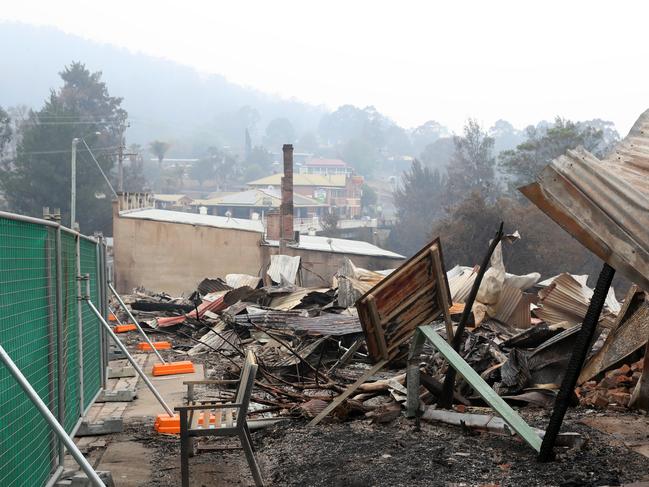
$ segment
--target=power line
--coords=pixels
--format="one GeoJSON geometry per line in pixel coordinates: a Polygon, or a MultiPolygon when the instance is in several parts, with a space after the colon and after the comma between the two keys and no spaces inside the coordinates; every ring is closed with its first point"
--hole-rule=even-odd
{"type": "Polygon", "coordinates": [[[35,120],[34,123],[36,125],[100,125],[104,124],[107,125],[112,124],[116,124],[118,121],[58,121],[54,122],[46,121],[41,121],[35,120]]]}
{"type": "MultiPolygon", "coordinates": [[[[71,149],[61,150],[39,151],[19,152],[18,151],[18,155],[34,155],[57,154],[67,154],[71,153],[71,149]]],[[[114,150],[119,148],[119,146],[110,146],[108,147],[95,148],[96,151],[109,150],[114,150]]]]}
{"type": "Polygon", "coordinates": [[[81,140],[90,154],[97,167],[101,173],[105,180],[107,184],[110,188],[116,198],[118,198],[117,194],[106,175],[101,167],[99,163],[96,159],[93,153],[88,145],[85,140],[86,139],[81,138],[81,140]]]}

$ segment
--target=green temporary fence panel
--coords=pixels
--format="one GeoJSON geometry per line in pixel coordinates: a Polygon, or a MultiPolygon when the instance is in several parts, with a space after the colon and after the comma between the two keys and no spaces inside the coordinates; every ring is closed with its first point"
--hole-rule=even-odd
{"type": "MultiPolygon", "coordinates": [[[[99,253],[102,249],[97,242],[45,222],[2,213],[0,217],[0,343],[54,415],[60,419],[67,433],[72,433],[86,408],[90,405],[102,386],[102,344],[100,323],[85,303],[78,300],[78,284],[81,283],[81,294],[86,295],[86,281],[78,281],[78,275],[89,275],[89,297],[99,309],[102,303],[101,277],[105,275],[100,269],[99,253]],[[80,358],[80,344],[84,355],[80,358]]],[[[50,427],[6,368],[0,362],[0,487],[32,487],[46,484],[60,465],[60,443],[50,427]]]]}
{"type": "Polygon", "coordinates": [[[64,335],[62,338],[65,356],[63,360],[65,388],[65,417],[64,426],[67,432],[72,432],[81,414],[80,399],[80,376],[78,346],[79,348],[78,333],[78,316],[76,250],[76,236],[62,231],[61,238],[62,279],[63,331],[64,335]]]}
{"type": "MultiPolygon", "coordinates": [[[[19,221],[0,219],[0,342],[43,400],[53,411],[57,411],[57,386],[55,343],[55,281],[52,271],[55,267],[54,233],[45,226],[19,221]]],[[[4,366],[0,365],[0,485],[4,487],[43,485],[55,466],[57,447],[50,428],[4,366]]]]}
{"type": "MultiPolygon", "coordinates": [[[[101,365],[100,361],[101,347],[100,340],[101,324],[87,304],[83,303],[82,311],[84,382],[84,409],[91,403],[101,387],[101,365]]],[[[97,243],[81,238],[80,243],[80,262],[82,275],[89,275],[90,299],[96,307],[100,308],[100,292],[97,256],[97,243]]],[[[86,294],[86,284],[84,280],[82,294],[86,294]]]]}

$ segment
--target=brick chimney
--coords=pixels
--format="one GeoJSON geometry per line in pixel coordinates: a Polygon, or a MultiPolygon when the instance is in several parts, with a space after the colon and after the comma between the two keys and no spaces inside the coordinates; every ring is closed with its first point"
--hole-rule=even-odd
{"type": "Polygon", "coordinates": [[[266,240],[275,240],[279,241],[281,236],[281,232],[280,213],[278,210],[269,210],[266,214],[266,240]]]}
{"type": "Polygon", "coordinates": [[[282,200],[280,208],[280,224],[281,228],[280,243],[280,254],[283,254],[288,244],[294,242],[294,233],[293,216],[294,212],[293,197],[293,147],[290,143],[283,145],[283,160],[284,174],[281,180],[281,192],[282,200]]]}

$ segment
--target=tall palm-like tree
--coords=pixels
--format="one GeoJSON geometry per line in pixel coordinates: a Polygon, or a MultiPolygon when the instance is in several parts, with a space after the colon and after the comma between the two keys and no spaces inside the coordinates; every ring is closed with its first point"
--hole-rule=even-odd
{"type": "Polygon", "coordinates": [[[152,153],[157,157],[159,164],[159,169],[163,168],[162,167],[162,162],[165,156],[171,145],[165,141],[155,140],[149,144],[149,148],[152,153]]]}

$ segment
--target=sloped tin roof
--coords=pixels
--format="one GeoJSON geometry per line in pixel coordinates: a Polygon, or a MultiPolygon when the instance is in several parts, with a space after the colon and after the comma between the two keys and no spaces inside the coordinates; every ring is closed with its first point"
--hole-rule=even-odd
{"type": "Polygon", "coordinates": [[[523,194],[582,244],[622,274],[649,292],[649,109],[639,118],[627,136],[616,148],[611,155],[601,160],[582,148],[569,151],[546,166],[537,177],[536,181],[519,189],[523,194]]]}

